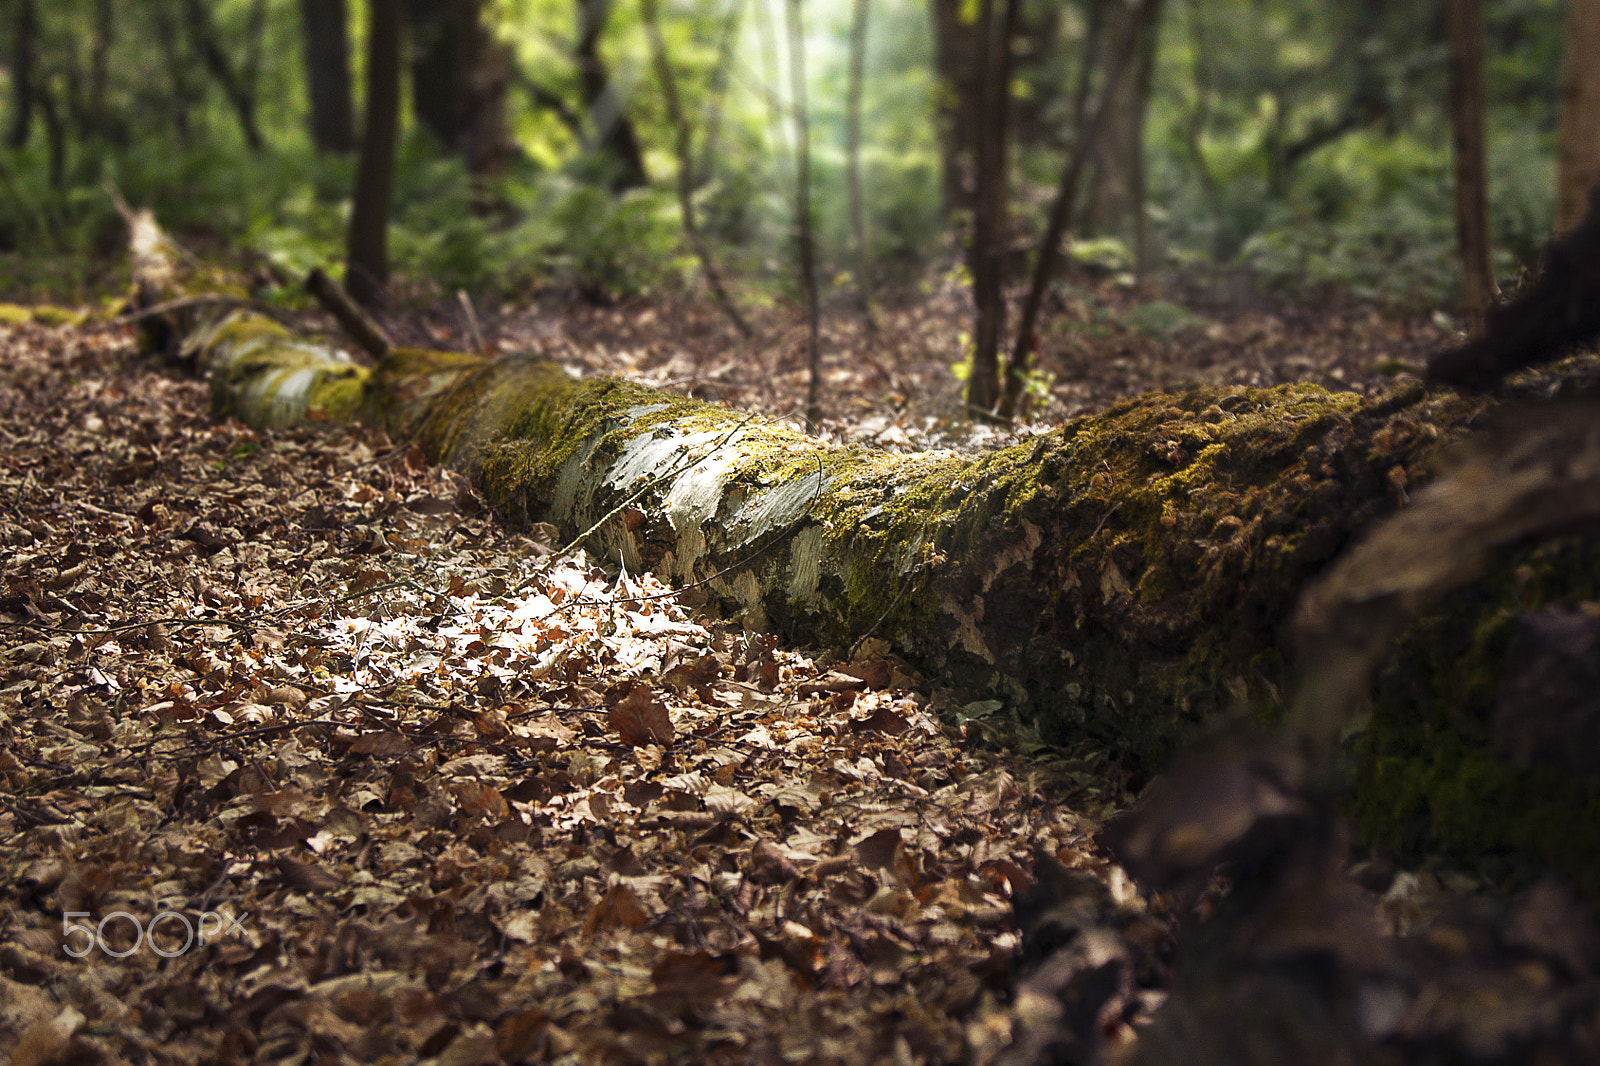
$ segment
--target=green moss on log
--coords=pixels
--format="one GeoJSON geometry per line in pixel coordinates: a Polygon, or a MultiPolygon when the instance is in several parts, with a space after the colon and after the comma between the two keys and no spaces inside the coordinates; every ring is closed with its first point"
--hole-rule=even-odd
{"type": "Polygon", "coordinates": [[[303,341],[272,318],[246,311],[237,311],[219,317],[212,325],[190,332],[183,347],[211,379],[213,402],[219,412],[234,415],[254,425],[271,426],[293,425],[312,419],[347,420],[362,410],[369,371],[350,362],[342,353],[303,341]]]}
{"type": "Polygon", "coordinates": [[[1532,548],[1498,566],[1486,579],[1458,592],[1410,627],[1377,682],[1373,710],[1364,728],[1349,739],[1354,785],[1350,810],[1367,845],[1411,861],[1432,853],[1477,866],[1498,881],[1511,874],[1524,881],[1541,869],[1556,872],[1593,897],[1600,896],[1600,782],[1549,764],[1520,764],[1497,743],[1491,721],[1502,681],[1514,666],[1508,656],[1519,617],[1549,605],[1571,608],[1600,599],[1600,541],[1572,539],[1532,548]]]}

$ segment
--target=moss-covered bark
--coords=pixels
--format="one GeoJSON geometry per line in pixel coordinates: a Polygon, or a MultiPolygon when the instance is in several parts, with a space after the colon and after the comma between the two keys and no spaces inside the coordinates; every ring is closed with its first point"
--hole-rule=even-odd
{"type": "Polygon", "coordinates": [[[421,432],[431,456],[467,467],[490,502],[514,521],[549,520],[604,559],[702,585],[728,612],[812,642],[845,644],[869,634],[885,639],[920,668],[1006,702],[1037,723],[1047,739],[1096,734],[1136,758],[1159,757],[1181,727],[1233,702],[1275,703],[1286,672],[1278,634],[1298,591],[1362,525],[1398,505],[1434,450],[1478,408],[1474,402],[1410,389],[1376,402],[1307,386],[1191,390],[1143,397],[1017,446],[974,458],[948,453],[897,455],[825,445],[786,428],[619,380],[575,381],[548,364],[511,358],[482,368],[434,407],[421,432]]]}

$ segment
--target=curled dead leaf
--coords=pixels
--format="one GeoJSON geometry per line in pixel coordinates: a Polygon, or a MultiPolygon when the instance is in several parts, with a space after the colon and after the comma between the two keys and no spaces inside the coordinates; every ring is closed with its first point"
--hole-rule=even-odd
{"type": "Polygon", "coordinates": [[[639,747],[652,743],[668,748],[672,747],[674,736],[673,727],[665,705],[655,698],[654,690],[647,684],[637,682],[624,697],[608,709],[608,721],[623,742],[632,747],[639,747]]]}

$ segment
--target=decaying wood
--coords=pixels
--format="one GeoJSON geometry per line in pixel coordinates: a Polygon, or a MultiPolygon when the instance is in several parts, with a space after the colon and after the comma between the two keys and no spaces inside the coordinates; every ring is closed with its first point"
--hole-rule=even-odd
{"type": "Polygon", "coordinates": [[[338,322],[345,331],[359,346],[376,360],[382,360],[393,346],[390,340],[379,325],[350,299],[343,289],[320,268],[315,268],[306,276],[305,287],[338,322]]]}
{"type": "Polygon", "coordinates": [[[512,522],[550,521],[604,561],[655,571],[755,628],[779,627],[798,640],[827,646],[879,639],[920,669],[1020,711],[1050,739],[1092,735],[1137,757],[1158,755],[1183,726],[1238,701],[1272,703],[1287,674],[1278,633],[1299,589],[1365,522],[1400,505],[1407,487],[1426,476],[1426,457],[1476,409],[1473,403],[1412,388],[1380,401],[1315,387],[1200,389],[1141,398],[1002,450],[975,457],[948,452],[897,454],[827,445],[784,426],[616,379],[579,380],[545,360],[392,349],[370,375],[238,311],[190,334],[211,367],[238,367],[241,344],[257,373],[217,380],[221,406],[251,419],[261,412],[253,397],[276,395],[275,412],[316,410],[315,401],[279,395],[282,352],[302,377],[354,385],[341,410],[383,423],[396,437],[419,440],[432,458],[468,470],[487,499],[512,522]]]}

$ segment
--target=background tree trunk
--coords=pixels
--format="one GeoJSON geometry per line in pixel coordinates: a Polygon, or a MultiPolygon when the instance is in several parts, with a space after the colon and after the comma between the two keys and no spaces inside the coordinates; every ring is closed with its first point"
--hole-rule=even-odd
{"type": "MultiPolygon", "coordinates": [[[[1141,199],[1144,178],[1142,145],[1159,27],[1160,4],[1131,6],[1121,0],[1100,0],[1101,41],[1117,41],[1131,31],[1139,43],[1134,52],[1134,65],[1128,77],[1119,80],[1104,131],[1095,148],[1086,198],[1079,215],[1086,230],[1096,233],[1121,236],[1137,244],[1137,213],[1145,209],[1141,199]]],[[[1099,55],[1109,55],[1109,51],[1096,49],[1099,55]]]]}
{"type": "Polygon", "coordinates": [[[974,147],[977,141],[977,107],[981,91],[979,70],[982,63],[974,23],[962,20],[963,0],[930,0],[930,15],[935,41],[935,107],[940,145],[942,201],[946,217],[972,206],[974,147]]]}
{"type": "Polygon", "coordinates": [[[34,110],[38,24],[35,0],[17,0],[13,12],[12,63],[11,78],[13,87],[11,121],[7,134],[7,144],[14,150],[19,150],[26,145],[30,135],[34,110]]]}
{"type": "Polygon", "coordinates": [[[354,300],[370,308],[380,304],[388,278],[387,235],[399,130],[401,38],[401,0],[368,0],[369,32],[367,59],[367,88],[363,130],[348,233],[345,287],[354,300]]]}
{"type": "Polygon", "coordinates": [[[674,133],[678,172],[676,185],[680,216],[685,235],[698,259],[709,290],[717,304],[742,336],[749,340],[755,333],[727,291],[714,255],[698,226],[693,199],[696,177],[694,168],[693,133],[689,119],[683,109],[666,44],[660,25],[660,14],[656,0],[640,0],[663,98],[674,133]]]}
{"type": "Polygon", "coordinates": [[[1485,123],[1486,107],[1484,76],[1484,26],[1481,0],[1448,0],[1447,7],[1451,53],[1450,88],[1455,174],[1455,219],[1465,305],[1473,331],[1481,328],[1485,313],[1495,297],[1490,245],[1485,123]]]}
{"type": "Polygon", "coordinates": [[[577,0],[578,32],[574,55],[578,70],[585,108],[590,118],[594,146],[613,168],[610,185],[613,193],[647,185],[648,176],[639,139],[623,103],[617,95],[607,68],[599,53],[599,44],[613,4],[613,0],[577,0]]]}
{"type": "Polygon", "coordinates": [[[1564,64],[1561,92],[1558,162],[1557,233],[1566,232],[1583,218],[1587,206],[1589,190],[1600,182],[1600,60],[1600,0],[1566,0],[1564,64]]]}
{"type": "Polygon", "coordinates": [[[810,120],[806,76],[804,28],[800,0],[786,0],[786,20],[793,99],[792,104],[796,146],[795,194],[796,256],[800,288],[807,324],[808,387],[805,421],[808,432],[817,433],[821,421],[820,390],[821,386],[820,315],[814,228],[811,205],[810,120]]]}
{"type": "Polygon", "coordinates": [[[846,176],[852,236],[856,254],[856,288],[864,321],[869,331],[877,330],[872,304],[871,251],[869,244],[861,160],[863,87],[870,8],[870,0],[854,0],[846,98],[846,176]]]}
{"type": "MultiPolygon", "coordinates": [[[[1021,309],[1014,344],[1007,362],[1000,411],[1002,417],[1010,419],[1017,413],[1032,356],[1037,346],[1036,330],[1044,299],[1060,261],[1062,243],[1072,219],[1082,176],[1097,143],[1103,135],[1120,82],[1125,78],[1139,41],[1135,26],[1130,26],[1111,53],[1098,103],[1076,126],[1076,140],[1061,173],[1044,232],[1035,256],[1031,281],[1021,309]]],[[[1158,6],[1161,0],[1143,0],[1145,7],[1158,6]]]]}
{"type": "Polygon", "coordinates": [[[346,0],[299,0],[306,67],[312,140],[318,151],[339,154],[353,152],[356,144],[350,53],[349,17],[346,0]]]}
{"type": "Polygon", "coordinates": [[[1011,52],[1018,0],[981,0],[977,35],[983,67],[979,82],[982,92],[982,115],[977,131],[973,230],[969,254],[976,311],[973,353],[965,400],[970,413],[981,415],[993,414],[1001,400],[998,353],[1003,340],[1006,314],[1005,285],[1008,226],[1009,169],[1007,136],[1011,98],[1011,52]]]}
{"type": "MultiPolygon", "coordinates": [[[[220,87],[235,112],[242,136],[251,151],[258,152],[265,146],[255,115],[256,107],[253,63],[248,61],[240,68],[235,67],[212,19],[206,0],[184,0],[184,9],[190,34],[206,68],[220,87]]],[[[258,0],[252,9],[252,22],[259,38],[259,27],[264,9],[258,0]]]]}
{"type": "Polygon", "coordinates": [[[482,176],[501,174],[517,150],[507,124],[506,105],[512,62],[509,48],[493,36],[484,22],[483,0],[409,0],[410,28],[412,34],[411,89],[414,114],[448,151],[461,155],[471,173],[482,176]]]}

